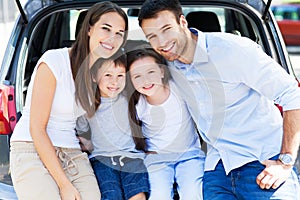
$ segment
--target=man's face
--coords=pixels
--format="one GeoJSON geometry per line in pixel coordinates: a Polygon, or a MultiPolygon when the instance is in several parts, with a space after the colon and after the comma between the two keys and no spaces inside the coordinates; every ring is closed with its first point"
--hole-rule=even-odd
{"type": "Polygon", "coordinates": [[[146,37],[149,41],[153,49],[170,61],[174,61],[184,54],[186,50],[187,37],[183,29],[188,27],[184,16],[180,17],[180,21],[179,25],[173,13],[169,11],[162,11],[157,14],[157,18],[143,19],[141,26],[144,33],[146,37]]]}

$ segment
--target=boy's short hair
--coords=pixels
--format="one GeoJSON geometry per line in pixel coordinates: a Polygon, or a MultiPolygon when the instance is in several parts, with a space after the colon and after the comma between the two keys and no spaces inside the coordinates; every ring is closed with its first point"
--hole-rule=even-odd
{"type": "Polygon", "coordinates": [[[177,22],[179,23],[180,16],[183,15],[182,8],[180,2],[177,0],[146,0],[143,4],[139,13],[138,19],[139,23],[140,28],[141,27],[142,21],[145,19],[155,18],[156,17],[158,12],[167,10],[173,13],[175,17],[177,22]]]}
{"type": "Polygon", "coordinates": [[[126,54],[122,51],[124,50],[120,49],[112,56],[108,58],[98,58],[95,62],[90,69],[90,72],[92,76],[96,76],[98,72],[98,69],[101,68],[104,63],[111,61],[116,65],[121,65],[125,67],[126,70],[127,66],[127,59],[126,54]]]}

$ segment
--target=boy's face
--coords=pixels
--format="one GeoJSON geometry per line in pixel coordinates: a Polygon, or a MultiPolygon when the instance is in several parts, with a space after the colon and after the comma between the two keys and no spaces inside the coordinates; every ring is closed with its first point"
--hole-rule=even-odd
{"type": "Polygon", "coordinates": [[[157,14],[156,18],[144,19],[141,25],[143,31],[146,37],[149,41],[154,50],[163,56],[169,61],[173,61],[177,59],[186,52],[187,37],[185,33],[184,29],[187,29],[187,23],[183,15],[180,18],[180,23],[178,24],[174,15],[172,12],[165,10],[166,11],[161,11],[157,14]]]}
{"type": "Polygon", "coordinates": [[[147,97],[151,97],[156,94],[157,95],[158,95],[159,89],[162,88],[163,84],[162,79],[164,75],[163,71],[155,61],[156,60],[152,57],[148,56],[147,57],[143,57],[135,61],[130,65],[130,69],[129,71],[131,79],[132,82],[135,89],[140,93],[147,96],[147,97]]]}
{"type": "Polygon", "coordinates": [[[126,71],[125,66],[121,65],[115,65],[115,63],[111,61],[103,63],[103,66],[99,68],[96,79],[100,92],[101,97],[112,98],[116,97],[123,90],[125,86],[126,78],[125,79],[126,71]]]}

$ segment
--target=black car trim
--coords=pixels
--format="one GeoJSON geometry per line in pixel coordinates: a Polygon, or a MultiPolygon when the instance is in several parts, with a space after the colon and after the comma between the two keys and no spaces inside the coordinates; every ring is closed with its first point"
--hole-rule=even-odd
{"type": "Polygon", "coordinates": [[[20,1],[19,0],[15,0],[18,8],[20,12],[22,18],[25,24],[29,23],[28,22],[27,16],[26,15],[24,11],[22,6],[21,5],[20,1]]]}
{"type": "Polygon", "coordinates": [[[270,8],[272,1],[273,0],[268,0],[267,4],[263,13],[262,18],[263,20],[267,20],[269,18],[267,16],[269,8],[270,8]]]}

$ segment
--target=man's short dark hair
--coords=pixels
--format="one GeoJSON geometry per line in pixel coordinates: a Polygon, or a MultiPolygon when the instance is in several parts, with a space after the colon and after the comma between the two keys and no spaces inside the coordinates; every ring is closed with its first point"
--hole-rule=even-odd
{"type": "Polygon", "coordinates": [[[177,22],[179,23],[180,16],[183,15],[182,8],[180,2],[177,0],[146,0],[143,4],[139,13],[138,19],[139,21],[139,26],[141,26],[143,20],[146,19],[154,18],[156,17],[158,12],[167,10],[173,13],[175,17],[177,22]]]}

